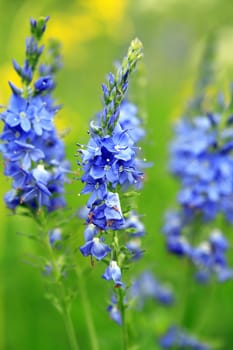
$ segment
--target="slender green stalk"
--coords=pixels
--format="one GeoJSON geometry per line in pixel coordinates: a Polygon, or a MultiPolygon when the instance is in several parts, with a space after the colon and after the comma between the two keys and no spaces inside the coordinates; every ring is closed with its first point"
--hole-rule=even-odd
{"type": "Polygon", "coordinates": [[[78,350],[80,349],[77,342],[76,335],[75,333],[73,324],[72,319],[71,319],[69,310],[66,308],[63,313],[63,317],[66,329],[67,335],[69,340],[70,346],[72,350],[78,350]]]}
{"type": "Polygon", "coordinates": [[[41,220],[40,224],[41,232],[41,239],[43,244],[51,261],[53,271],[55,279],[55,284],[57,288],[57,295],[60,302],[61,309],[62,315],[64,322],[66,331],[70,345],[71,350],[80,350],[80,348],[78,344],[72,320],[70,314],[69,306],[66,299],[66,295],[64,287],[61,281],[60,280],[60,276],[59,272],[57,268],[56,259],[52,248],[49,242],[47,234],[48,231],[46,221],[42,222],[41,220]]]}
{"type": "Polygon", "coordinates": [[[81,298],[84,311],[85,318],[89,336],[90,338],[91,346],[92,350],[99,350],[99,347],[96,333],[95,328],[91,314],[91,308],[89,302],[89,301],[82,274],[78,266],[76,266],[75,270],[78,280],[78,282],[79,294],[81,298]]]}
{"type": "Polygon", "coordinates": [[[128,335],[128,331],[127,327],[125,311],[124,298],[123,292],[121,288],[118,289],[119,297],[119,304],[121,313],[122,321],[122,334],[123,346],[123,350],[128,350],[128,345],[129,340],[128,335]]]}

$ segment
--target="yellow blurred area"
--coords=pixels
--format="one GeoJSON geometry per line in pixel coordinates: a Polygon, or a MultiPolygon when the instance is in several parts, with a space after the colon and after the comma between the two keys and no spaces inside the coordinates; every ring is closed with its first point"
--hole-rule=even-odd
{"type": "Polygon", "coordinates": [[[62,42],[64,46],[64,53],[66,54],[73,51],[72,49],[75,45],[75,51],[79,50],[79,57],[80,55],[79,46],[88,41],[92,40],[100,35],[105,34],[115,37],[120,35],[121,31],[118,30],[118,27],[124,18],[127,3],[123,0],[114,1],[114,0],[91,0],[83,3],[82,7],[78,6],[78,3],[74,4],[70,11],[65,14],[61,12],[53,13],[53,19],[49,24],[47,32],[47,36],[54,37],[62,42]]]}

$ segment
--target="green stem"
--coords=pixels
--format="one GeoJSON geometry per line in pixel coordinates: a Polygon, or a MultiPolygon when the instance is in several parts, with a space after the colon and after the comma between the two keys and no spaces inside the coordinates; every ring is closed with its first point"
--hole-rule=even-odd
{"type": "Polygon", "coordinates": [[[78,266],[77,265],[75,271],[78,279],[78,283],[79,291],[82,302],[82,304],[84,311],[85,318],[89,336],[90,338],[91,346],[92,350],[99,350],[98,342],[96,333],[91,314],[91,310],[88,297],[83,278],[82,279],[82,274],[78,266]]]}
{"type": "Polygon", "coordinates": [[[63,285],[61,281],[60,280],[60,274],[57,268],[56,259],[52,248],[48,240],[47,232],[48,232],[46,223],[41,223],[41,239],[48,254],[52,264],[52,268],[54,273],[55,283],[55,284],[57,288],[57,295],[59,299],[62,311],[62,314],[65,326],[66,331],[70,345],[70,349],[73,350],[80,350],[76,337],[72,320],[70,314],[69,306],[67,303],[65,290],[63,285]]]}
{"type": "Polygon", "coordinates": [[[123,350],[127,350],[128,348],[128,331],[127,327],[125,311],[124,298],[123,292],[121,288],[118,289],[119,299],[119,304],[121,313],[122,321],[122,334],[123,346],[123,350]]]}
{"type": "Polygon", "coordinates": [[[79,348],[76,337],[72,320],[70,316],[70,313],[68,309],[66,308],[67,309],[63,311],[63,317],[67,334],[69,341],[71,350],[79,350],[79,348]]]}

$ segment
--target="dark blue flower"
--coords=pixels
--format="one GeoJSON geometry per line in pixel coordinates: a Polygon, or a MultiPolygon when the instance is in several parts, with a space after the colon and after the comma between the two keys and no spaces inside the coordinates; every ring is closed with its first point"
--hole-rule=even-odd
{"type": "Polygon", "coordinates": [[[127,130],[128,133],[135,143],[139,142],[145,135],[145,131],[141,126],[141,121],[137,114],[138,112],[137,107],[133,104],[126,100],[121,104],[120,111],[119,122],[121,126],[122,130],[127,130]]]}
{"type": "Polygon", "coordinates": [[[171,349],[175,348],[180,349],[186,350],[184,349],[203,350],[207,350],[212,349],[207,344],[199,342],[195,337],[189,335],[185,332],[181,330],[174,326],[169,328],[167,332],[160,339],[160,346],[164,349],[171,349]]]}
{"type": "Polygon", "coordinates": [[[122,318],[120,310],[119,310],[116,302],[113,303],[107,307],[107,311],[109,312],[110,318],[114,321],[119,325],[121,326],[122,324],[122,318]]]}
{"type": "Polygon", "coordinates": [[[116,261],[112,260],[111,260],[109,265],[106,269],[102,277],[107,280],[113,280],[116,286],[122,286],[123,284],[121,280],[121,270],[116,261]]]}
{"type": "Polygon", "coordinates": [[[186,209],[202,213],[205,218],[212,220],[220,212],[224,213],[228,220],[230,209],[226,204],[233,195],[233,168],[232,145],[231,140],[229,141],[230,136],[227,129],[220,129],[220,116],[208,114],[210,115],[194,117],[190,120],[184,119],[180,121],[176,129],[176,138],[171,146],[171,172],[180,178],[182,187],[179,193],[178,198],[179,203],[186,209]]]}
{"type": "Polygon", "coordinates": [[[55,84],[51,76],[44,76],[40,78],[34,83],[35,90],[38,90],[39,92],[48,91],[53,89],[55,84]]]}
{"type": "Polygon", "coordinates": [[[141,248],[141,240],[137,238],[134,238],[127,242],[126,247],[130,252],[132,254],[131,261],[133,260],[133,261],[137,260],[141,258],[144,252],[141,248]]]}
{"type": "Polygon", "coordinates": [[[169,305],[173,303],[174,299],[173,294],[170,289],[166,288],[160,284],[150,272],[146,271],[145,271],[135,280],[133,282],[130,291],[130,295],[137,300],[137,306],[142,307],[147,299],[154,299],[160,303],[165,305],[169,305]]]}
{"type": "Polygon", "coordinates": [[[92,223],[98,227],[105,230],[109,229],[117,230],[123,227],[124,221],[123,215],[121,211],[120,200],[119,202],[119,197],[118,193],[108,192],[106,198],[103,203],[98,201],[94,202],[92,207],[89,213],[88,222],[88,223],[92,223]]]}
{"type": "Polygon", "coordinates": [[[84,234],[85,241],[91,241],[98,232],[98,231],[95,225],[91,224],[87,225],[85,229],[84,234]]]}
{"type": "MultiPolygon", "coordinates": [[[[13,66],[23,82],[23,89],[19,89],[10,82],[12,94],[9,105],[1,115],[1,119],[4,124],[3,130],[0,137],[3,142],[0,151],[2,152],[4,161],[4,174],[12,178],[12,183],[13,191],[8,192],[5,197],[5,202],[9,208],[14,209],[19,205],[27,206],[31,210],[36,210],[41,206],[45,206],[49,212],[65,206],[64,191],[64,185],[67,180],[67,173],[70,172],[68,163],[65,159],[65,151],[64,144],[56,131],[53,121],[55,115],[60,107],[55,105],[51,92],[54,87],[54,78],[55,68],[51,71],[51,75],[38,78],[33,86],[31,86],[31,81],[37,69],[37,65],[44,47],[38,47],[38,41],[41,37],[45,29],[48,18],[39,18],[39,21],[31,20],[31,31],[32,35],[26,42],[26,59],[22,67],[15,61],[13,61],[13,66]]],[[[57,56],[58,50],[49,60],[51,65],[53,64],[53,58],[57,56]]]]}
{"type": "Polygon", "coordinates": [[[44,154],[42,150],[38,148],[31,144],[19,141],[14,141],[15,146],[12,154],[9,154],[9,152],[6,153],[7,158],[12,162],[19,161],[19,162],[21,166],[24,170],[28,170],[31,166],[32,162],[37,162],[42,159],[44,158],[44,154]]]}
{"type": "Polygon", "coordinates": [[[106,244],[101,241],[98,237],[94,237],[91,241],[88,241],[81,247],[80,248],[81,253],[85,256],[89,256],[90,255],[94,257],[98,260],[102,260],[111,250],[106,244]]]}
{"type": "Polygon", "coordinates": [[[24,99],[20,96],[16,94],[13,94],[11,98],[10,103],[8,109],[4,112],[2,113],[2,117],[7,124],[11,127],[15,127],[18,125],[20,125],[23,131],[28,132],[31,128],[31,120],[30,122],[31,117],[28,113],[28,105],[27,100],[24,99]]]}
{"type": "Polygon", "coordinates": [[[139,219],[139,217],[135,211],[131,211],[127,217],[125,219],[124,229],[126,229],[129,233],[131,237],[141,237],[145,235],[145,228],[143,224],[139,219]]]}
{"type": "Polygon", "coordinates": [[[52,245],[53,247],[54,244],[62,239],[62,233],[60,228],[56,228],[50,231],[49,232],[49,241],[50,245],[52,245]]]}

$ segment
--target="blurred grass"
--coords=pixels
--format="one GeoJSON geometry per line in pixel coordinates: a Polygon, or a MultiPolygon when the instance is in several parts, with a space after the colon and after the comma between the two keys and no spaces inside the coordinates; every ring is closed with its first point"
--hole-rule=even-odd
{"type": "MultiPolygon", "coordinates": [[[[141,109],[147,112],[148,136],[144,144],[146,158],[154,162],[154,167],[148,170],[146,183],[139,200],[140,213],[145,214],[145,222],[148,232],[144,242],[146,253],[145,258],[133,269],[139,271],[148,265],[160,277],[177,286],[177,301],[183,302],[183,290],[192,283],[188,312],[185,318],[185,326],[195,327],[200,335],[206,338],[223,339],[223,345],[219,348],[229,350],[233,345],[231,301],[233,287],[231,282],[217,286],[211,293],[211,286],[196,288],[191,279],[181,283],[180,278],[184,281],[185,267],[182,262],[166,253],[160,229],[164,210],[175,204],[175,193],[177,185],[167,172],[167,146],[172,134],[171,126],[191,94],[199,59],[206,36],[213,31],[217,33],[219,45],[216,61],[218,87],[225,88],[230,82],[233,71],[232,58],[232,22],[233,8],[231,0],[198,0],[194,2],[179,0],[132,0],[104,1],[98,0],[82,1],[42,0],[36,2],[17,0],[12,1],[0,0],[0,41],[1,45],[0,66],[1,85],[0,90],[0,104],[6,105],[10,94],[7,81],[12,80],[17,83],[17,79],[11,68],[11,61],[13,57],[21,63],[24,56],[24,41],[29,29],[28,19],[41,15],[50,15],[47,37],[53,36],[63,41],[64,68],[60,74],[56,96],[64,106],[57,120],[58,128],[70,127],[70,132],[66,139],[68,157],[75,169],[76,142],[86,142],[89,118],[100,109],[101,84],[107,72],[113,69],[112,63],[123,56],[131,39],[137,35],[143,42],[145,50],[146,82],[136,94],[133,89],[133,96],[141,102],[141,109]],[[213,294],[211,304],[207,311],[207,303],[210,293],[213,294]]],[[[36,254],[37,248],[34,243],[16,234],[19,228],[29,234],[33,229],[33,224],[19,216],[14,217],[4,208],[3,199],[0,203],[1,223],[0,248],[1,283],[0,288],[0,350],[42,350],[68,349],[67,340],[64,335],[62,322],[57,313],[43,297],[43,286],[38,272],[33,267],[23,263],[26,254],[36,254]]],[[[120,349],[120,329],[109,319],[105,311],[108,295],[108,285],[101,280],[102,267],[97,265],[95,271],[85,277],[102,349],[120,349]]],[[[168,318],[177,322],[180,312],[178,306],[167,312],[151,305],[148,309],[146,322],[139,314],[134,321],[140,328],[138,339],[144,337],[143,350],[155,349],[155,330],[162,330],[168,318]],[[149,336],[144,333],[143,327],[147,328],[149,336]]],[[[78,335],[81,339],[82,349],[88,349],[88,338],[83,320],[82,308],[78,296],[73,312],[78,335]]],[[[76,208],[85,200],[76,196],[81,189],[77,181],[68,186],[69,207],[76,208]]],[[[0,194],[2,199],[11,184],[1,174],[0,194]]],[[[78,263],[87,266],[88,262],[78,255],[78,263]]],[[[83,235],[80,231],[80,243],[83,235]]]]}

